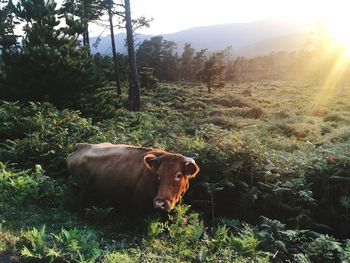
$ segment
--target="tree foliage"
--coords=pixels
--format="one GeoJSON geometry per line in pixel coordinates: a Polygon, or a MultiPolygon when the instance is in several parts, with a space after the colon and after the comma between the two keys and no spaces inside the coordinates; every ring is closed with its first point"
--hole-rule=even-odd
{"type": "Polygon", "coordinates": [[[157,78],[161,80],[172,81],[176,80],[177,62],[174,53],[176,45],[173,41],[169,41],[165,40],[162,36],[157,36],[152,38],[149,40],[145,40],[140,46],[137,51],[137,59],[139,68],[145,67],[154,69],[154,73],[157,78]]]}
{"type": "Polygon", "coordinates": [[[225,68],[226,67],[221,64],[220,64],[218,60],[217,55],[212,55],[209,59],[205,64],[203,69],[198,72],[197,75],[199,79],[205,83],[206,83],[208,90],[209,94],[211,92],[215,81],[221,76],[225,68]]]}
{"type": "Polygon", "coordinates": [[[182,54],[181,60],[182,70],[182,75],[185,80],[191,80],[193,75],[193,59],[195,51],[194,48],[191,47],[191,43],[185,43],[184,50],[182,54]]]}
{"type": "Polygon", "coordinates": [[[82,37],[83,35],[83,45],[89,50],[90,46],[89,35],[89,22],[99,19],[103,14],[106,2],[102,0],[65,0],[63,6],[62,11],[71,15],[78,17],[81,24],[83,28],[82,37]]]}
{"type": "Polygon", "coordinates": [[[65,26],[60,25],[61,10],[57,8],[57,4],[53,1],[35,0],[20,0],[14,9],[15,16],[20,21],[24,23],[22,44],[16,52],[12,52],[10,56],[3,56],[4,65],[3,70],[4,77],[0,89],[0,94],[5,98],[13,100],[43,100],[50,101],[58,105],[63,105],[83,91],[94,89],[98,85],[103,83],[99,77],[95,73],[90,55],[85,48],[79,48],[79,42],[78,37],[85,30],[80,22],[69,16],[64,16],[65,26]]]}
{"type": "Polygon", "coordinates": [[[3,0],[0,4],[4,4],[4,7],[0,9],[0,50],[3,55],[8,53],[17,46],[17,37],[14,32],[15,27],[16,23],[14,19],[13,8],[13,4],[11,0],[7,1],[7,2],[3,0]]]}

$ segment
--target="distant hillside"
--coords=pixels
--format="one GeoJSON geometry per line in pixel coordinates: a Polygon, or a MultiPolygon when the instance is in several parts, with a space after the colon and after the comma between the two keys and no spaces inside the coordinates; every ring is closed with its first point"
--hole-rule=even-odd
{"type": "Polygon", "coordinates": [[[237,50],[236,49],[236,54],[239,54],[241,56],[251,57],[268,54],[273,51],[277,52],[280,51],[292,51],[300,49],[304,47],[308,39],[309,35],[308,33],[300,33],[298,34],[293,34],[284,36],[280,36],[260,41],[237,50]]]}
{"type": "MultiPolygon", "coordinates": [[[[237,23],[216,25],[201,27],[196,27],[170,34],[163,34],[165,39],[176,42],[180,51],[186,42],[190,42],[195,49],[207,48],[210,51],[216,51],[221,50],[228,46],[232,46],[236,55],[244,55],[251,56],[264,54],[267,52],[285,50],[289,51],[298,49],[303,46],[305,37],[309,29],[302,27],[296,23],[275,21],[256,21],[248,23],[237,23]]],[[[92,47],[92,52],[99,52],[103,54],[111,54],[110,41],[110,37],[105,35],[101,40],[97,48],[92,47]]],[[[125,42],[125,34],[120,32],[116,37],[118,52],[126,53],[125,42]]],[[[139,34],[137,36],[136,43],[140,43],[144,40],[153,37],[150,35],[139,34]]],[[[97,38],[92,38],[91,43],[95,42],[97,38]]]]}
{"type": "MultiPolygon", "coordinates": [[[[111,55],[112,53],[111,48],[111,44],[110,35],[106,36],[103,36],[97,46],[97,47],[98,48],[94,47],[94,43],[96,43],[97,37],[93,37],[90,39],[91,47],[92,52],[95,53],[99,52],[102,54],[107,55],[111,55]]],[[[125,45],[126,34],[124,33],[120,33],[116,35],[115,36],[117,52],[122,53],[126,53],[127,49],[125,45]]],[[[138,34],[136,37],[135,42],[136,45],[142,43],[145,39],[149,39],[153,36],[149,35],[138,34]]]]}

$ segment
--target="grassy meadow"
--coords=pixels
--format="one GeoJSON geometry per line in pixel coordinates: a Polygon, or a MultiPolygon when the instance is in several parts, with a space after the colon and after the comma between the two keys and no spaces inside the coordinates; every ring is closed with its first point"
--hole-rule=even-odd
{"type": "Polygon", "coordinates": [[[142,91],[142,112],[130,112],[125,109],[126,97],[117,98],[112,87],[102,88],[98,94],[85,95],[71,107],[81,110],[58,109],[48,103],[36,103],[0,102],[0,255],[7,259],[12,255],[14,262],[231,262],[350,262],[350,137],[350,86],[340,86],[333,90],[325,90],[320,86],[300,81],[261,81],[241,83],[226,83],[224,88],[208,93],[205,87],[191,83],[162,83],[150,90],[142,91]],[[139,218],[132,218],[112,208],[107,209],[92,207],[83,213],[76,212],[72,184],[65,166],[65,159],[77,142],[106,142],[155,147],[193,157],[201,169],[199,176],[190,182],[190,188],[181,204],[169,215],[155,213],[139,218]]]}

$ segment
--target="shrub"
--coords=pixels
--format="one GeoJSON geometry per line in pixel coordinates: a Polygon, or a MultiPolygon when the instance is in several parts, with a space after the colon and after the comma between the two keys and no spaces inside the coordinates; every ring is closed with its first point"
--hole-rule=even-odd
{"type": "Polygon", "coordinates": [[[140,85],[142,88],[149,89],[153,89],[157,86],[158,82],[158,80],[154,75],[154,71],[152,68],[142,67],[140,71],[139,70],[140,85]]]}
{"type": "MultiPolygon", "coordinates": [[[[19,130],[17,138],[9,139],[4,142],[3,146],[0,150],[0,160],[7,161],[13,163],[22,168],[29,168],[36,164],[41,164],[47,172],[48,176],[67,176],[65,165],[65,160],[67,156],[73,149],[73,145],[78,142],[85,141],[89,141],[94,142],[103,140],[99,128],[93,125],[90,120],[80,117],[78,112],[65,109],[61,111],[58,110],[50,104],[46,103],[31,103],[27,106],[23,106],[23,110],[18,112],[18,116],[14,117],[19,120],[4,133],[10,133],[11,129],[19,130]]],[[[0,108],[9,108],[8,103],[1,103],[0,108]]]]}
{"type": "Polygon", "coordinates": [[[92,262],[100,256],[100,252],[98,244],[95,239],[96,239],[95,235],[91,232],[87,231],[80,231],[77,229],[72,229],[68,230],[62,229],[61,232],[56,235],[46,233],[45,227],[42,227],[41,231],[35,228],[22,232],[18,245],[20,249],[22,258],[29,261],[60,262],[92,262]]]}
{"type": "Polygon", "coordinates": [[[33,201],[39,202],[46,205],[53,206],[57,206],[60,202],[66,187],[60,185],[50,178],[44,175],[44,173],[40,165],[37,165],[34,170],[17,171],[12,169],[10,169],[0,162],[0,197],[2,201],[0,207],[5,205],[14,206],[12,205],[22,206],[33,201]]]}
{"type": "Polygon", "coordinates": [[[82,115],[91,118],[95,121],[101,121],[112,118],[116,115],[118,109],[120,109],[126,106],[126,99],[122,97],[118,97],[118,96],[114,87],[109,86],[104,88],[98,89],[96,91],[88,93],[84,93],[80,95],[79,99],[76,100],[69,105],[71,109],[79,109],[82,113],[82,115]]]}
{"type": "Polygon", "coordinates": [[[45,227],[44,227],[40,230],[34,228],[31,230],[26,231],[21,234],[20,246],[21,248],[21,256],[25,258],[38,259],[38,260],[43,259],[46,257],[55,257],[57,256],[52,253],[48,253],[46,246],[46,234],[45,227]]]}
{"type": "Polygon", "coordinates": [[[215,261],[230,262],[241,262],[247,260],[252,260],[258,262],[268,262],[267,258],[259,255],[257,248],[258,242],[254,235],[252,230],[247,226],[240,232],[238,236],[229,233],[229,229],[225,226],[220,226],[210,231],[206,231],[202,223],[199,219],[197,214],[188,212],[189,206],[177,206],[167,222],[154,221],[150,223],[148,234],[149,245],[153,255],[154,254],[160,255],[162,258],[175,259],[182,261],[190,261],[211,262],[215,261]]]}
{"type": "Polygon", "coordinates": [[[14,253],[15,243],[17,242],[18,238],[12,234],[10,230],[7,230],[5,227],[4,228],[2,223],[0,223],[0,254],[14,253]]]}
{"type": "Polygon", "coordinates": [[[306,253],[312,262],[335,262],[335,259],[338,259],[340,254],[342,250],[339,243],[333,238],[332,238],[327,235],[320,235],[320,236],[312,241],[306,248],[306,253]]]}

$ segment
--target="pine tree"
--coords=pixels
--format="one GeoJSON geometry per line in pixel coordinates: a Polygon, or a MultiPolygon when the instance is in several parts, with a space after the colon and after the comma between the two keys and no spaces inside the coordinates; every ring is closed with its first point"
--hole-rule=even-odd
{"type": "Polygon", "coordinates": [[[219,63],[219,60],[216,54],[212,56],[211,56],[209,60],[205,63],[204,68],[200,71],[198,72],[197,77],[202,81],[206,83],[208,90],[209,93],[211,93],[214,83],[215,80],[220,76],[221,76],[225,68],[226,67],[219,63]]]}
{"type": "Polygon", "coordinates": [[[195,51],[191,46],[191,43],[185,43],[184,49],[181,60],[182,68],[182,75],[185,80],[192,80],[194,76],[193,75],[193,58],[195,51]]]}
{"type": "Polygon", "coordinates": [[[205,52],[206,54],[207,49],[201,49],[198,53],[197,51],[195,57],[194,55],[193,64],[193,70],[194,74],[197,74],[203,67],[205,63],[206,59],[205,52]]]}
{"type": "Polygon", "coordinates": [[[82,34],[83,38],[83,44],[89,52],[90,48],[89,27],[90,22],[98,19],[102,16],[105,6],[106,2],[102,0],[65,0],[64,4],[62,9],[64,13],[79,17],[80,22],[84,29],[82,34]]]}
{"type": "Polygon", "coordinates": [[[29,100],[43,100],[52,102],[57,105],[61,105],[66,104],[71,101],[82,92],[87,92],[104,83],[95,73],[92,63],[91,57],[85,49],[79,49],[79,36],[84,32],[84,28],[79,22],[68,16],[64,17],[66,26],[59,27],[60,23],[61,10],[57,8],[56,3],[51,0],[47,1],[43,0],[20,0],[14,9],[15,16],[24,24],[23,30],[24,34],[21,45],[18,51],[5,58],[3,68],[5,77],[2,82],[0,93],[4,98],[24,101],[29,100]]]}
{"type": "Polygon", "coordinates": [[[174,42],[165,40],[162,36],[152,37],[150,40],[144,40],[140,46],[137,52],[137,59],[139,68],[150,68],[154,69],[154,73],[157,78],[161,80],[171,81],[176,80],[176,65],[177,61],[174,55],[174,52],[176,45],[174,42]]]}
{"type": "Polygon", "coordinates": [[[17,38],[19,37],[15,35],[14,31],[16,23],[14,18],[13,9],[13,4],[11,0],[7,1],[0,1],[0,5],[4,5],[0,10],[0,50],[2,55],[8,53],[9,53],[18,47],[17,42],[17,38]]]}

